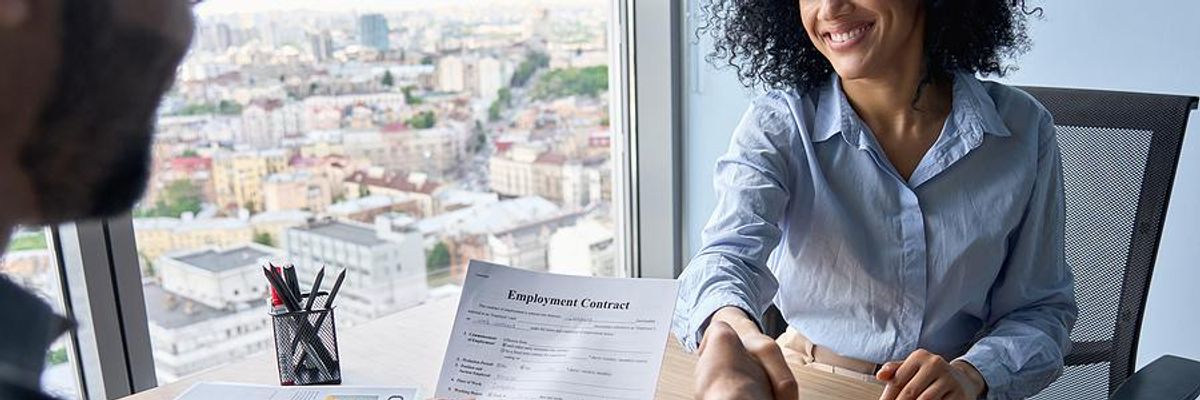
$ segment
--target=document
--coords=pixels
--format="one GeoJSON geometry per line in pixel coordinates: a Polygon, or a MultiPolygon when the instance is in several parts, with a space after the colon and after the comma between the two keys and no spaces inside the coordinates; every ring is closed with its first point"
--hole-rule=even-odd
{"type": "Polygon", "coordinates": [[[675,280],[602,278],[558,275],[533,272],[472,260],[469,265],[447,352],[443,361],[436,393],[441,399],[588,399],[643,400],[653,398],[668,338],[669,327],[675,303],[677,285],[675,280]]]}
{"type": "Polygon", "coordinates": [[[194,385],[176,400],[227,400],[231,399],[248,400],[416,400],[417,388],[372,387],[361,386],[310,386],[306,387],[294,386],[287,387],[230,383],[201,382],[194,385]]]}

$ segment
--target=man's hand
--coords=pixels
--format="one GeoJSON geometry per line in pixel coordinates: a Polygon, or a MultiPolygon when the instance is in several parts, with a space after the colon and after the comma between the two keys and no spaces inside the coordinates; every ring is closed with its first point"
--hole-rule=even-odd
{"type": "Polygon", "coordinates": [[[799,396],[796,382],[777,343],[767,335],[762,334],[740,309],[727,308],[715,313],[702,339],[699,350],[699,359],[696,366],[695,399],[761,399],[794,400],[799,396]]]}
{"type": "Polygon", "coordinates": [[[941,399],[964,400],[975,400],[985,392],[986,384],[979,372],[968,363],[960,361],[948,362],[940,356],[923,349],[918,349],[902,362],[891,362],[884,364],[876,374],[876,378],[888,384],[880,400],[937,400],[941,399]]]}

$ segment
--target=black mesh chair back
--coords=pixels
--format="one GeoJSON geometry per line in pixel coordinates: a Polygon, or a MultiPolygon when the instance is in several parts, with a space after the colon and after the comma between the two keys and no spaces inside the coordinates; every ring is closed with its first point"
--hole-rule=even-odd
{"type": "Polygon", "coordinates": [[[1039,100],[1054,117],[1063,160],[1066,258],[1074,273],[1079,316],[1071,335],[1072,348],[1065,358],[1066,367],[1062,376],[1035,399],[1106,399],[1116,387],[1134,372],[1139,333],[1147,294],[1188,117],[1197,104],[1195,97],[1069,89],[1026,87],[1022,88],[1039,100]]]}
{"type": "MultiPolygon", "coordinates": [[[[1073,271],[1080,314],[1071,335],[1072,349],[1066,356],[1064,374],[1034,399],[1105,399],[1134,372],[1138,339],[1145,303],[1188,116],[1198,105],[1195,97],[1069,89],[1025,87],[1026,91],[1040,101],[1054,116],[1063,160],[1066,217],[1065,224],[1066,259],[1073,271]]],[[[788,326],[773,305],[764,316],[764,332],[776,337],[788,326]]]]}

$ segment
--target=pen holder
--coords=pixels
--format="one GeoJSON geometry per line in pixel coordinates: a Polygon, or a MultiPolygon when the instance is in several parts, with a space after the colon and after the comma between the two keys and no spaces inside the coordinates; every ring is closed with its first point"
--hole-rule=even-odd
{"type": "Polygon", "coordinates": [[[306,385],[341,384],[340,361],[338,354],[337,339],[333,309],[327,309],[278,313],[271,315],[274,332],[277,366],[281,385],[306,385]]]}

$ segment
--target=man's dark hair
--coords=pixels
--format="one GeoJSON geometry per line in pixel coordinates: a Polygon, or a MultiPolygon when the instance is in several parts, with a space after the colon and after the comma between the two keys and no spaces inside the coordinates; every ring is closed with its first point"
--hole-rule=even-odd
{"type": "MultiPolygon", "coordinates": [[[[714,38],[714,48],[707,58],[712,64],[733,66],[741,83],[748,87],[809,89],[828,78],[833,71],[831,64],[812,44],[802,24],[798,0],[708,0],[701,6],[704,17],[696,35],[708,33],[714,38]]],[[[1041,8],[1027,10],[1023,0],[922,0],[926,18],[924,56],[927,67],[921,80],[922,86],[956,71],[1002,76],[1010,67],[1002,65],[1002,59],[1020,54],[1028,49],[1029,41],[1025,31],[1025,16],[1033,14],[1041,15],[1041,8]]]]}

